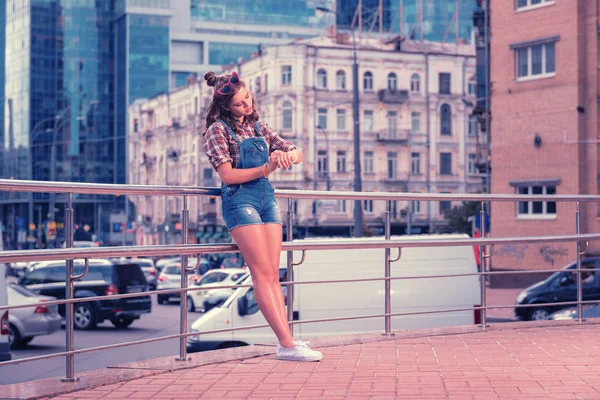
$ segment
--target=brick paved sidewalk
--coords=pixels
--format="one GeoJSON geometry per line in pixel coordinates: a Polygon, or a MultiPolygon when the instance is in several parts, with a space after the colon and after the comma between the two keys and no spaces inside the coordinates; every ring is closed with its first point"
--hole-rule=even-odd
{"type": "Polygon", "coordinates": [[[506,328],[501,327],[482,332],[415,338],[401,338],[361,344],[342,345],[322,348],[325,358],[321,363],[280,362],[271,355],[198,367],[170,372],[59,396],[57,399],[100,398],[110,399],[127,398],[162,399],[211,399],[234,398],[269,399],[324,398],[335,399],[600,399],[600,324],[588,322],[582,325],[571,325],[506,328]]]}

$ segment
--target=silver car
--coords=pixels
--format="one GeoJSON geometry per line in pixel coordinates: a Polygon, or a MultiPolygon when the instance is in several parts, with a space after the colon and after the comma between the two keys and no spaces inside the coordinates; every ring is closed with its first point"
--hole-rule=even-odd
{"type": "Polygon", "coordinates": [[[35,336],[46,335],[53,333],[61,328],[62,318],[59,314],[57,305],[44,305],[44,301],[56,300],[55,298],[47,296],[39,296],[22,286],[14,284],[8,284],[8,305],[39,304],[35,307],[29,307],[25,308],[11,309],[9,313],[9,342],[11,347],[15,348],[23,346],[29,343],[35,336]]]}

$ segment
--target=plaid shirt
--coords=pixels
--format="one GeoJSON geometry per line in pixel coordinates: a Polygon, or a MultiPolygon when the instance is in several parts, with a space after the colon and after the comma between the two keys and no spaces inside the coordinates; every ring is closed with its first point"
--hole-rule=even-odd
{"type": "MultiPolygon", "coordinates": [[[[227,162],[231,163],[234,169],[240,160],[240,145],[229,133],[223,125],[219,122],[215,122],[207,130],[204,140],[204,149],[210,162],[216,171],[219,166],[227,162]]],[[[269,146],[269,154],[276,150],[288,152],[297,149],[294,144],[279,137],[277,133],[265,123],[258,121],[262,135],[269,146]]],[[[255,137],[256,133],[253,123],[245,122],[237,126],[236,135],[242,140],[248,138],[255,137]]]]}

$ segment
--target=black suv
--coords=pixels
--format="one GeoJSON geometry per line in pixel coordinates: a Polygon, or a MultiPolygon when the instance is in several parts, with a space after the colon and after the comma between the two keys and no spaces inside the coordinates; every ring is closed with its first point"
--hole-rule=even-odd
{"type": "MultiPolygon", "coordinates": [[[[517,296],[516,304],[535,304],[540,306],[528,307],[519,307],[515,309],[515,313],[516,317],[522,320],[547,320],[550,314],[559,310],[574,306],[572,305],[545,306],[544,303],[552,303],[577,301],[577,290],[576,273],[571,270],[577,269],[575,262],[568,265],[561,271],[555,273],[546,279],[531,286],[525,289],[517,296]]],[[[582,259],[582,296],[583,300],[600,300],[600,257],[582,259]]]]}
{"type": "MultiPolygon", "coordinates": [[[[126,262],[112,262],[100,259],[90,259],[89,264],[89,271],[84,277],[74,282],[74,298],[81,298],[97,296],[148,292],[148,284],[140,266],[136,263],[126,262]]],[[[134,320],[139,319],[142,314],[151,312],[151,296],[141,296],[123,299],[107,300],[74,303],[74,328],[85,330],[95,328],[97,324],[109,319],[118,329],[128,327],[134,320]]],[[[19,280],[20,284],[25,286],[30,290],[41,295],[50,296],[60,299],[65,299],[66,265],[65,261],[42,262],[35,266],[33,270],[19,280]]],[[[84,270],[84,262],[77,259],[74,263],[74,275],[81,274],[84,270]]],[[[59,305],[59,312],[64,318],[65,314],[65,305],[59,305]]]]}

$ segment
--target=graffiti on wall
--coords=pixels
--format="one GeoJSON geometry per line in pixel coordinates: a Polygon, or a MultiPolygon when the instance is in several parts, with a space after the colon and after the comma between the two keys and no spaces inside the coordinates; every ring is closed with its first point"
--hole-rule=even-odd
{"type": "Polygon", "coordinates": [[[560,258],[568,256],[569,253],[568,248],[560,245],[545,245],[541,246],[539,251],[544,260],[544,262],[549,263],[553,266],[555,266],[555,256],[560,258]]]}

